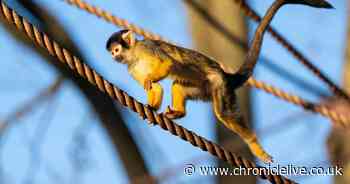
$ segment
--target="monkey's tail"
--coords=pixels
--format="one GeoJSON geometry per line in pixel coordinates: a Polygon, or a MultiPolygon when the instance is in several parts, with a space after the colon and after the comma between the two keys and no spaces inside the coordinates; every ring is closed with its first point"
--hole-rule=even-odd
{"type": "Polygon", "coordinates": [[[263,148],[259,142],[257,138],[255,133],[249,128],[245,119],[241,113],[239,109],[234,91],[231,91],[231,87],[227,83],[225,87],[220,87],[213,91],[212,97],[213,103],[213,107],[215,114],[219,121],[225,125],[229,129],[241,137],[246,143],[249,147],[252,153],[257,157],[266,163],[274,162],[272,158],[263,148]]]}
{"type": "Polygon", "coordinates": [[[269,9],[259,25],[254,35],[254,38],[247,54],[245,61],[235,74],[226,74],[231,79],[231,83],[234,88],[240,87],[252,76],[254,68],[257,63],[260,53],[263,41],[263,37],[268,27],[274,16],[281,7],[286,4],[298,4],[305,5],[317,8],[333,8],[333,6],[325,0],[276,0],[275,2],[269,9]]]}
{"type": "Polygon", "coordinates": [[[233,92],[236,89],[242,86],[247,80],[246,75],[243,75],[239,73],[232,74],[230,73],[225,73],[224,75],[228,85],[229,91],[233,92]]]}
{"type": "Polygon", "coordinates": [[[334,8],[330,3],[325,0],[285,0],[286,2],[286,4],[301,4],[306,5],[317,8],[325,8],[330,9],[334,8]]]}

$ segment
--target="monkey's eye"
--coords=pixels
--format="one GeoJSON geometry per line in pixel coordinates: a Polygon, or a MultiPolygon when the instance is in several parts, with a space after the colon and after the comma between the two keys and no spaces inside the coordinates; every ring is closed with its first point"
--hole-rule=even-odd
{"type": "Polygon", "coordinates": [[[121,53],[122,49],[121,45],[118,45],[114,47],[111,51],[112,56],[114,57],[118,57],[121,53]]]}

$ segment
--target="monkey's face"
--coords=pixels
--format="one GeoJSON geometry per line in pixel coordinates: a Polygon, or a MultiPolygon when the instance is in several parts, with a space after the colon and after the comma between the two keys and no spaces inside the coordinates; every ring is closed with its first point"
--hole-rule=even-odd
{"type": "Polygon", "coordinates": [[[129,61],[126,61],[128,57],[127,58],[127,54],[131,48],[135,45],[136,40],[132,32],[128,30],[123,30],[113,34],[108,40],[106,46],[107,49],[111,54],[113,58],[114,59],[122,63],[126,63],[129,61]]]}
{"type": "Polygon", "coordinates": [[[110,47],[109,49],[108,47],[108,51],[111,53],[112,57],[114,60],[122,62],[124,59],[122,52],[123,52],[123,48],[122,45],[116,42],[114,43],[112,43],[110,47]]]}

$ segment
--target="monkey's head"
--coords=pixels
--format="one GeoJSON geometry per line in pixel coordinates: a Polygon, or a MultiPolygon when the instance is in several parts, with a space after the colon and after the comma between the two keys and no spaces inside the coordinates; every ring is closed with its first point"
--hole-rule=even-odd
{"type": "Polygon", "coordinates": [[[134,48],[132,47],[135,45],[136,41],[134,34],[129,30],[121,30],[121,31],[114,33],[108,40],[106,45],[106,49],[112,54],[113,59],[123,63],[127,56],[127,54],[130,48],[134,48]]]}

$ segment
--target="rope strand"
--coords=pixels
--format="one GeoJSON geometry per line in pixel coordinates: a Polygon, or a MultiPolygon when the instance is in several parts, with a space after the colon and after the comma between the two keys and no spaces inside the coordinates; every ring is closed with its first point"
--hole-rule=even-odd
{"type": "MultiPolygon", "coordinates": [[[[1,8],[0,12],[2,16],[4,16],[6,21],[16,26],[16,28],[24,32],[30,39],[41,47],[45,49],[53,56],[58,58],[60,62],[69,66],[70,69],[89,81],[91,84],[95,85],[98,89],[107,94],[112,98],[116,100],[124,106],[139,114],[143,119],[147,119],[150,123],[159,125],[160,127],[174,135],[179,137],[204,151],[208,152],[222,160],[227,162],[235,167],[252,168],[261,168],[261,166],[257,166],[254,162],[241,157],[226,150],[222,147],[190,131],[170,120],[161,114],[159,114],[151,110],[151,108],[139,102],[122,90],[105,79],[94,70],[84,63],[80,61],[77,57],[73,55],[66,49],[62,47],[56,42],[50,38],[44,33],[39,31],[35,26],[30,23],[11,9],[1,0],[1,8]]],[[[280,175],[276,175],[265,172],[260,175],[261,179],[266,179],[275,184],[290,184],[295,182],[280,175]]]]}
{"type": "Polygon", "coordinates": [[[277,97],[294,104],[302,107],[306,110],[319,113],[320,114],[333,120],[332,122],[338,123],[334,125],[339,125],[342,127],[348,127],[350,122],[350,119],[342,114],[340,114],[335,111],[334,111],[323,105],[311,103],[297,96],[289,94],[273,86],[267,84],[261,81],[256,80],[252,78],[250,78],[247,83],[248,85],[262,90],[277,97]]]}

